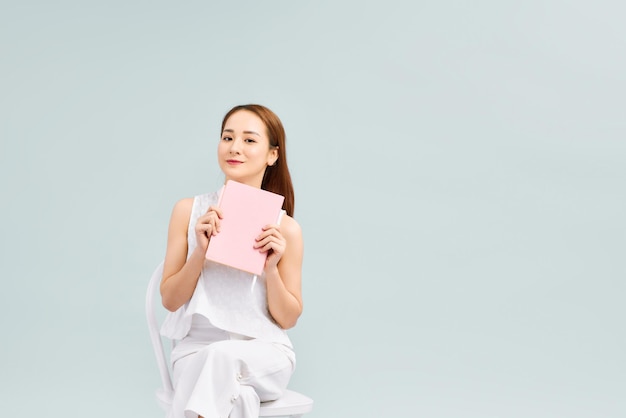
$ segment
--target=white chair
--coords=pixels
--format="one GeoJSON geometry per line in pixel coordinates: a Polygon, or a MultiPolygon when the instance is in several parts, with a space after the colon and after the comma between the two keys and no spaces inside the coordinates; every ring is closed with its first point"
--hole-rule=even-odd
{"type": "MultiPolygon", "coordinates": [[[[160,328],[156,313],[156,306],[161,306],[161,304],[155,305],[155,296],[162,277],[163,267],[162,261],[153,273],[148,286],[146,298],[146,313],[150,335],[159,370],[162,384],[162,388],[157,389],[156,394],[157,402],[162,409],[167,410],[171,404],[174,391],[173,390],[170,371],[159,329],[160,328]]],[[[286,390],[284,394],[278,400],[267,402],[261,402],[259,417],[283,417],[297,418],[312,410],[313,404],[313,400],[304,395],[294,391],[286,390]]]]}

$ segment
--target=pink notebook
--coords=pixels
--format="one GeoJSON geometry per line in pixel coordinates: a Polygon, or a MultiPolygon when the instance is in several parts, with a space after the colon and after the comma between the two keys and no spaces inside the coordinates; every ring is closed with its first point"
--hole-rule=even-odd
{"type": "Polygon", "coordinates": [[[261,275],[267,255],[254,248],[255,239],[262,231],[262,227],[268,224],[273,224],[279,221],[284,197],[265,190],[229,180],[223,188],[218,205],[222,211],[223,217],[220,222],[220,232],[211,238],[206,254],[207,259],[239,269],[257,275],[261,275]]]}

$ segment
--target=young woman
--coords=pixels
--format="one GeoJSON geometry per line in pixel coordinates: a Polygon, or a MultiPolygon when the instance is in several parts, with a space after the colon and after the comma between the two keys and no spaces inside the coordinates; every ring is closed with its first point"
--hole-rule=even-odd
{"type": "Polygon", "coordinates": [[[294,326],[302,311],[301,274],[303,243],[300,226],[293,218],[294,194],[286,159],[284,129],[278,117],[267,108],[259,105],[234,106],[224,117],[217,152],[218,161],[226,180],[232,180],[284,195],[283,215],[279,223],[266,225],[252,244],[261,252],[267,253],[263,274],[257,278],[250,274],[205,260],[205,254],[211,238],[220,232],[220,222],[225,215],[217,206],[219,191],[178,201],[173,209],[169,227],[163,277],[160,288],[163,305],[170,311],[161,330],[162,334],[176,341],[171,357],[175,393],[169,417],[238,418],[258,417],[260,402],[277,399],[286,387],[295,366],[295,353],[285,330],[294,326]]]}

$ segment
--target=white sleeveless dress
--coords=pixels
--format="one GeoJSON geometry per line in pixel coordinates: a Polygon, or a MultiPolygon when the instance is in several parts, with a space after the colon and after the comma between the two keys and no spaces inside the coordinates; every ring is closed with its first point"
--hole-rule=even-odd
{"type": "MultiPolygon", "coordinates": [[[[171,354],[175,394],[169,418],[194,418],[200,415],[206,418],[257,418],[259,402],[278,398],[286,387],[295,367],[295,357],[292,344],[285,331],[277,325],[269,313],[267,303],[265,275],[257,276],[206,260],[191,299],[175,312],[167,314],[160,333],[176,342],[171,354]]],[[[219,192],[195,196],[190,217],[188,232],[188,258],[196,247],[195,227],[198,217],[205,213],[209,206],[218,203],[219,192]]]]}

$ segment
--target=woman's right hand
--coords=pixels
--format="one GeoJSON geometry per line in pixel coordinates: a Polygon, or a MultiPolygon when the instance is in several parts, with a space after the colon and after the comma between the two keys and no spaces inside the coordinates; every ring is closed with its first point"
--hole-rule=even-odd
{"type": "Polygon", "coordinates": [[[215,236],[220,230],[220,220],[222,217],[222,212],[219,207],[214,206],[210,206],[205,214],[199,217],[195,227],[195,232],[198,249],[199,248],[205,252],[212,236],[215,236]]]}

